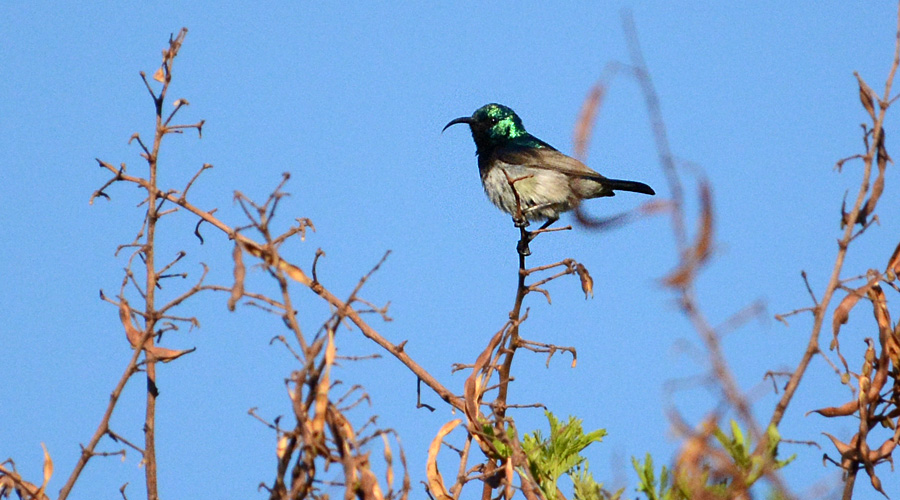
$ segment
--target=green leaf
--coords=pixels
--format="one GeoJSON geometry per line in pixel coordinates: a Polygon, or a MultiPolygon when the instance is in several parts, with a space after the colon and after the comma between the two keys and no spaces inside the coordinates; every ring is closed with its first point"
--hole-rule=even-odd
{"type": "MultiPolygon", "coordinates": [[[[496,434],[493,426],[488,423],[482,423],[482,431],[490,440],[493,446],[501,458],[508,458],[512,456],[512,450],[508,443],[510,441],[505,441],[499,438],[496,434]]],[[[506,431],[509,433],[510,429],[506,431]]]]}
{"type": "MultiPolygon", "coordinates": [[[[585,435],[581,420],[571,416],[565,424],[561,423],[551,412],[545,411],[550,427],[550,437],[545,439],[538,430],[526,435],[523,444],[530,471],[548,500],[555,500],[558,496],[557,482],[561,476],[572,473],[576,468],[584,463],[585,458],[579,454],[592,443],[601,441],[606,434],[605,429],[598,429],[585,435]]],[[[589,495],[590,491],[584,489],[582,493],[589,495]]],[[[590,485],[584,484],[586,489],[590,485]]]]}
{"type": "Polygon", "coordinates": [[[638,475],[639,483],[637,491],[645,494],[648,500],[661,500],[669,497],[663,494],[668,478],[668,472],[664,466],[662,467],[661,474],[660,488],[657,487],[652,457],[648,452],[643,465],[637,458],[632,458],[632,463],[634,468],[638,475]]]}

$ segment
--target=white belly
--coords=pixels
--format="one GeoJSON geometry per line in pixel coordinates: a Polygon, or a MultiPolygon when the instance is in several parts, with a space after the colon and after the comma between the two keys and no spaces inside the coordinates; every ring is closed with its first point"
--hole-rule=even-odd
{"type": "Polygon", "coordinates": [[[490,201],[503,211],[515,216],[519,207],[527,220],[557,219],[560,214],[573,208],[574,197],[569,184],[569,178],[563,174],[549,170],[528,168],[507,164],[490,169],[482,175],[483,186],[490,201]],[[518,204],[510,183],[510,179],[518,195],[518,204]]]}

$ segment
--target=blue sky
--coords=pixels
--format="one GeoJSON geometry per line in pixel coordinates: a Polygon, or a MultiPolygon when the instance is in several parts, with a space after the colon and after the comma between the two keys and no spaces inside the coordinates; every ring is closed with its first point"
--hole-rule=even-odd
{"type": "MultiPolygon", "coordinates": [[[[137,148],[126,144],[132,133],[152,134],[152,106],[137,72],[153,73],[168,36],[183,26],[190,30],[176,65],[172,97],[191,101],[179,117],[190,123],[205,118],[204,136],[168,137],[161,158],[161,183],[179,189],[204,162],[214,165],[192,189],[194,201],[236,226],[244,221],[231,200],[235,190],[260,199],[289,171],[291,197],[280,207],[284,223],[309,216],[318,231],[283,251],[307,269],[317,247],[326,252],[318,277],[340,297],[390,249],[392,256],[365,288],[364,296],[375,303],[391,302],[392,323],[372,323],[391,341],[409,340],[407,351],[452,389],[461,392],[465,374],[450,374],[451,363],[470,363],[505,319],[514,299],[517,231],[483,196],[470,135],[461,127],[439,133],[446,122],[493,101],[516,109],[530,132],[568,153],[580,104],[607,62],[627,60],[619,10],[631,7],[677,159],[698,165],[713,184],[717,217],[716,259],[699,282],[700,301],[714,325],[755,300],[766,302],[767,314],[725,338],[725,348],[743,388],[753,393],[759,418],[767,420],[776,399],[761,376],[796,364],[806,341],[810,317],[794,317],[788,329],[770,317],[809,304],[799,271],[808,270],[813,290],[822,293],[835,254],[841,196],[858,185],[859,164],[835,173],[836,160],[862,151],[859,124],[864,121],[853,70],[881,93],[893,53],[897,6],[888,2],[760,2],[739,7],[718,2],[493,3],[330,6],[303,2],[245,5],[228,2],[127,6],[115,1],[68,4],[5,1],[0,7],[0,55],[5,71],[0,83],[0,235],[0,342],[0,458],[13,457],[24,475],[39,479],[43,441],[57,464],[50,490],[57,492],[102,415],[102,409],[130,354],[115,308],[99,300],[98,291],[117,292],[125,261],[113,255],[117,245],[131,241],[140,224],[137,191],[121,185],[110,189],[111,200],[88,205],[90,194],[108,179],[93,158],[143,171],[137,148]]],[[[559,416],[578,415],[588,428],[605,427],[610,434],[586,453],[598,479],[634,494],[630,457],[649,453],[666,463],[677,449],[665,413],[675,405],[695,422],[717,402],[695,382],[672,392],[705,372],[698,340],[658,281],[676,261],[668,219],[656,217],[605,234],[578,230],[541,237],[532,245],[534,265],[571,257],[585,264],[595,278],[595,297],[585,302],[574,277],[552,284],[553,305],[531,296],[526,338],[578,347],[579,365],[520,354],[512,399],[520,403],[543,402],[559,416]]],[[[208,296],[191,305],[203,328],[170,337],[173,347],[197,347],[196,353],[160,369],[159,446],[161,493],[167,497],[250,498],[274,473],[274,437],[246,412],[253,406],[268,418],[290,411],[282,382],[292,368],[291,357],[268,340],[283,331],[279,321],[249,308],[227,313],[224,296],[208,296]]],[[[591,144],[589,166],[609,176],[644,181],[667,195],[639,88],[621,78],[608,91],[591,144]]],[[[348,383],[365,383],[381,425],[400,432],[415,482],[424,478],[424,451],[437,429],[454,415],[435,396],[425,395],[437,411],[415,410],[415,378],[392,358],[346,364],[340,373],[348,383]]],[[[817,359],[790,410],[781,433],[788,439],[817,441],[823,449],[787,444],[782,452],[799,456],[785,475],[796,492],[810,494],[813,483],[838,484],[838,471],[821,466],[822,451],[836,455],[820,431],[850,437],[856,422],[829,422],[805,412],[849,398],[825,363],[817,359]]],[[[163,252],[188,251],[184,270],[196,275],[202,261],[213,267],[210,280],[230,284],[230,245],[210,229],[202,247],[192,235],[194,221],[181,215],[163,226],[163,252]]],[[[884,264],[897,242],[896,172],[889,171],[880,224],[854,245],[845,266],[847,278],[884,264]]],[[[125,481],[137,498],[143,476],[134,453],[124,459],[94,459],[74,492],[74,498],[110,498],[125,481]]],[[[126,390],[112,427],[134,441],[142,440],[143,383],[135,378],[126,390]]],[[[316,329],[329,312],[311,293],[296,290],[304,328],[316,329]]],[[[642,197],[625,194],[586,205],[595,216],[637,207],[642,197]]],[[[340,333],[346,356],[379,352],[355,332],[340,333]]],[[[540,410],[516,412],[521,431],[546,425],[540,410]]],[[[860,339],[873,334],[870,319],[860,316],[845,328],[860,339]]],[[[900,491],[900,481],[880,466],[886,491],[900,491]]],[[[255,284],[267,286],[264,273],[254,270],[255,284]]],[[[897,120],[887,125],[888,149],[897,120]]]]}

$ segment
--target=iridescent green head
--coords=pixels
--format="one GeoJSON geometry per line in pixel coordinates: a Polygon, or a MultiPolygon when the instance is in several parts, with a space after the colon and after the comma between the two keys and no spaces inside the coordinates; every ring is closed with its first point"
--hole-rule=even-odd
{"type": "Polygon", "coordinates": [[[521,120],[511,108],[500,104],[490,103],[476,110],[471,117],[463,117],[452,120],[445,126],[444,130],[454,124],[465,123],[469,125],[479,153],[493,147],[500,146],[511,140],[528,135],[521,120]]]}

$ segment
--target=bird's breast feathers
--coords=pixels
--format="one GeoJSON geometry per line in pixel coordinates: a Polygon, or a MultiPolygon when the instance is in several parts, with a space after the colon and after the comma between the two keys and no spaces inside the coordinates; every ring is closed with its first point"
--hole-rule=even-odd
{"type": "Polygon", "coordinates": [[[495,160],[481,169],[482,182],[487,196],[493,204],[509,214],[516,215],[519,206],[528,220],[541,220],[558,218],[560,213],[568,210],[578,201],[573,198],[568,176],[558,171],[507,163],[500,160],[495,160]],[[514,186],[519,198],[513,193],[512,186],[514,186]]]}

